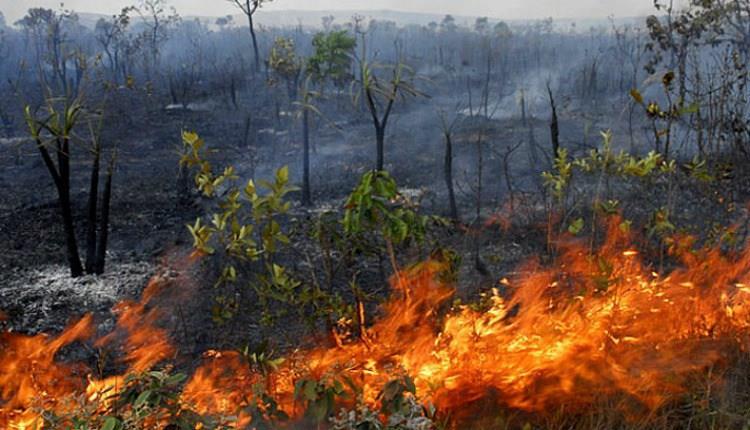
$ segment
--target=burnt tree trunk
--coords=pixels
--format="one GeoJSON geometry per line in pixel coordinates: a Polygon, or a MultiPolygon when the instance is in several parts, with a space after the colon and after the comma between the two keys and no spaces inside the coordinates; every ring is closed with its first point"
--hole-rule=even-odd
{"type": "Polygon", "coordinates": [[[99,191],[100,157],[100,149],[99,145],[95,145],[94,150],[94,159],[92,164],[92,168],[89,192],[88,209],[86,247],[86,256],[85,269],[87,273],[91,274],[95,272],[96,264],[97,228],[97,207],[99,191]]]}
{"type": "Polygon", "coordinates": [[[249,114],[246,118],[243,136],[243,140],[241,143],[241,147],[246,149],[249,145],[249,141],[252,124],[252,118],[249,114]]]}
{"type": "Polygon", "coordinates": [[[101,202],[102,211],[101,216],[101,222],[99,238],[96,250],[96,255],[95,274],[100,275],[104,272],[106,260],[106,252],[108,245],[109,224],[112,187],[112,181],[114,172],[116,156],[113,155],[109,165],[101,202]]]}
{"type": "Polygon", "coordinates": [[[364,89],[367,107],[371,114],[372,121],[376,132],[376,150],[377,154],[376,171],[384,171],[384,148],[387,125],[397,96],[398,89],[394,87],[391,93],[381,119],[375,99],[371,89],[369,88],[364,89]]]}
{"type": "Polygon", "coordinates": [[[559,133],[559,123],[558,119],[556,103],[551,89],[548,83],[547,88],[548,92],[551,111],[550,133],[553,152],[553,159],[559,157],[560,148],[559,133]]]}
{"type": "Polygon", "coordinates": [[[384,171],[384,154],[385,132],[385,128],[381,126],[376,124],[376,148],[377,154],[376,171],[384,171]]]}
{"type": "Polygon", "coordinates": [[[68,139],[63,138],[61,143],[58,138],[58,155],[59,177],[58,187],[59,201],[66,242],[67,256],[72,277],[76,278],[82,276],[84,272],[79,253],[71,204],[70,189],[70,143],[68,139]]]}
{"type": "Polygon", "coordinates": [[[308,109],[304,109],[303,114],[303,177],[302,204],[305,206],[310,206],[312,202],[310,184],[310,138],[309,115],[308,109]]]}
{"type": "Polygon", "coordinates": [[[448,193],[450,212],[450,216],[454,221],[458,221],[458,211],[456,201],[453,177],[453,146],[452,137],[450,132],[445,132],[445,142],[444,177],[448,193]]]}
{"type": "Polygon", "coordinates": [[[254,56],[254,70],[256,73],[260,72],[260,57],[256,33],[254,27],[253,14],[252,12],[247,14],[248,17],[249,29],[252,41],[254,56]]]}

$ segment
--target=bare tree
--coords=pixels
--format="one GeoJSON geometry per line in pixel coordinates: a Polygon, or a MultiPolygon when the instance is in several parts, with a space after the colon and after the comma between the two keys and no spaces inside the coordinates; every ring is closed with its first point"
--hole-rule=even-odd
{"type": "MultiPolygon", "coordinates": [[[[444,178],[448,194],[450,213],[451,218],[455,221],[459,220],[457,205],[456,201],[453,174],[453,133],[461,118],[458,113],[455,114],[452,119],[449,119],[447,113],[441,110],[438,113],[441,123],[442,130],[445,143],[445,151],[443,168],[444,172],[444,178]]],[[[460,104],[455,107],[454,111],[460,112],[460,104]]]]}
{"type": "Polygon", "coordinates": [[[130,14],[135,8],[132,6],[122,8],[120,14],[112,16],[110,20],[102,18],[97,22],[95,29],[96,40],[101,46],[108,60],[112,75],[112,79],[116,82],[118,81],[118,72],[120,68],[120,58],[121,52],[124,46],[127,28],[130,22],[130,14]]]}
{"type": "Polygon", "coordinates": [[[260,57],[257,39],[254,24],[254,16],[258,9],[262,7],[266,3],[273,1],[274,0],[227,0],[234,4],[238,8],[239,8],[248,19],[249,29],[252,41],[254,56],[254,69],[256,73],[260,71],[260,57]]]}
{"type": "Polygon", "coordinates": [[[159,54],[161,46],[169,37],[169,28],[179,21],[179,16],[173,6],[168,9],[168,0],[141,0],[138,12],[141,16],[146,27],[142,36],[146,39],[146,44],[149,49],[151,64],[156,70],[159,63],[159,54]]]}
{"type": "Polygon", "coordinates": [[[62,10],[58,13],[51,9],[37,8],[30,8],[25,16],[15,24],[23,28],[35,52],[37,67],[41,73],[40,77],[46,82],[48,78],[43,72],[45,63],[51,70],[51,80],[54,88],[64,94],[67,84],[67,62],[70,54],[67,48],[68,37],[66,29],[73,22],[77,21],[78,17],[72,11],[62,10]]]}
{"type": "Polygon", "coordinates": [[[396,101],[400,97],[425,95],[415,88],[412,78],[414,74],[413,70],[401,62],[393,66],[384,66],[392,71],[391,79],[385,82],[376,76],[375,68],[365,61],[361,61],[361,79],[360,84],[365,98],[365,102],[371,116],[376,135],[376,151],[377,155],[376,170],[380,171],[384,170],[384,152],[386,129],[396,101]]]}

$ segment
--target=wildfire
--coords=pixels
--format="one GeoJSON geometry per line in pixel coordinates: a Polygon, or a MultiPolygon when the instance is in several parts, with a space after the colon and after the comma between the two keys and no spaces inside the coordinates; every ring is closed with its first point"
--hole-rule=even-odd
{"type": "MultiPolygon", "coordinates": [[[[614,227],[606,244],[593,254],[576,242],[562,245],[560,258],[554,267],[543,267],[537,263],[527,263],[516,279],[504,279],[485,305],[448,310],[454,289],[440,281],[444,265],[433,260],[403,271],[393,283],[394,294],[361,341],[303,351],[288,357],[281,367],[262,378],[237,352],[210,352],[185,386],[180,400],[198,413],[219,416],[239,415],[239,427],[248,424],[252,418],[246,411],[260,385],[293,418],[302,412],[294,399],[294,383],[302,376],[316,380],[327,376],[345,376],[362,388],[363,401],[377,408],[380,390],[396,375],[412,376],[420,398],[456,418],[486,404],[538,413],[551,407],[584,408],[603,398],[616,397],[623,408],[654,410],[690,389],[690,380],[696,373],[730,360],[733,353],[746,347],[750,328],[750,249],[730,258],[717,250],[683,253],[681,267],[664,276],[655,275],[632,248],[626,235],[614,227]]],[[[56,363],[53,356],[65,345],[92,337],[92,321],[88,316],[53,340],[43,335],[31,337],[5,333],[0,339],[5,348],[0,353],[0,428],[32,428],[40,410],[65,408],[62,400],[71,394],[88,392],[89,396],[123,383],[119,376],[105,381],[85,379],[90,371],[82,366],[56,363]]],[[[156,310],[147,310],[151,287],[141,303],[119,305],[119,329],[128,333],[125,359],[131,373],[145,371],[174,354],[164,331],[155,327],[156,310]]],[[[113,342],[113,334],[100,339],[97,345],[113,342]]]]}
{"type": "MultiPolygon", "coordinates": [[[[64,330],[62,334],[53,339],[46,335],[28,336],[11,333],[0,334],[0,417],[0,429],[34,430],[43,428],[41,411],[52,411],[59,415],[72,411],[72,397],[84,392],[89,401],[98,401],[102,407],[108,407],[113,397],[123,386],[124,376],[117,376],[101,379],[93,378],[91,369],[81,364],[66,364],[54,360],[61,349],[77,341],[90,340],[94,335],[93,321],[90,314],[64,330]]],[[[148,304],[160,284],[154,279],[147,287],[140,303],[122,302],[115,307],[114,312],[119,315],[117,329],[110,334],[98,340],[94,345],[101,347],[114,342],[121,333],[125,337],[124,346],[125,354],[121,361],[128,366],[127,374],[147,371],[173,353],[166,331],[154,325],[158,316],[158,309],[148,309],[148,304]]]]}

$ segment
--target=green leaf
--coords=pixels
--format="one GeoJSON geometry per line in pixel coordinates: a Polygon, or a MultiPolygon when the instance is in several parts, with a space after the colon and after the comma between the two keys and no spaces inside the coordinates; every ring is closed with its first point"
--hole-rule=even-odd
{"type": "Polygon", "coordinates": [[[583,228],[585,225],[583,218],[578,218],[578,219],[572,222],[568,228],[568,232],[574,236],[576,236],[583,231],[583,228]]]}
{"type": "Polygon", "coordinates": [[[181,373],[177,373],[167,378],[164,382],[167,385],[173,386],[181,383],[186,379],[186,375],[181,373]]]}
{"type": "Polygon", "coordinates": [[[146,390],[139,395],[134,402],[133,405],[134,408],[139,408],[143,406],[149,399],[150,397],[153,393],[151,390],[146,390]]]}
{"type": "Polygon", "coordinates": [[[119,420],[113,417],[107,417],[102,427],[101,426],[101,430],[116,430],[120,428],[120,424],[121,424],[119,420]]]}
{"type": "Polygon", "coordinates": [[[276,171],[276,176],[277,184],[282,185],[284,185],[288,183],[289,179],[289,170],[288,166],[285,166],[276,171]]]}
{"type": "Polygon", "coordinates": [[[303,393],[305,398],[309,401],[311,402],[317,399],[317,383],[314,381],[307,381],[304,385],[304,389],[303,393]]]}

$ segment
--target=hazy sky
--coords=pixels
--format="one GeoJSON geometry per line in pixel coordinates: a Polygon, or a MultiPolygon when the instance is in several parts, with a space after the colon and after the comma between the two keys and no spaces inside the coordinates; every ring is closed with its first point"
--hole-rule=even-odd
{"type": "MultiPolygon", "coordinates": [[[[276,0],[266,7],[270,10],[299,9],[321,10],[342,9],[366,10],[371,9],[388,9],[404,11],[491,17],[508,19],[525,18],[542,18],[550,16],[558,18],[571,17],[605,17],[611,15],[624,17],[648,14],[653,12],[653,0],[647,0],[316,0],[276,0]]],[[[171,0],[170,4],[176,7],[180,15],[197,15],[216,16],[234,13],[235,10],[227,0],[171,0]]],[[[137,2],[137,0],[66,0],[65,7],[80,11],[113,14],[123,6],[137,2]]],[[[28,8],[41,6],[55,8],[59,6],[61,0],[0,0],[0,9],[6,16],[9,22],[13,22],[22,16],[28,8]]]]}

